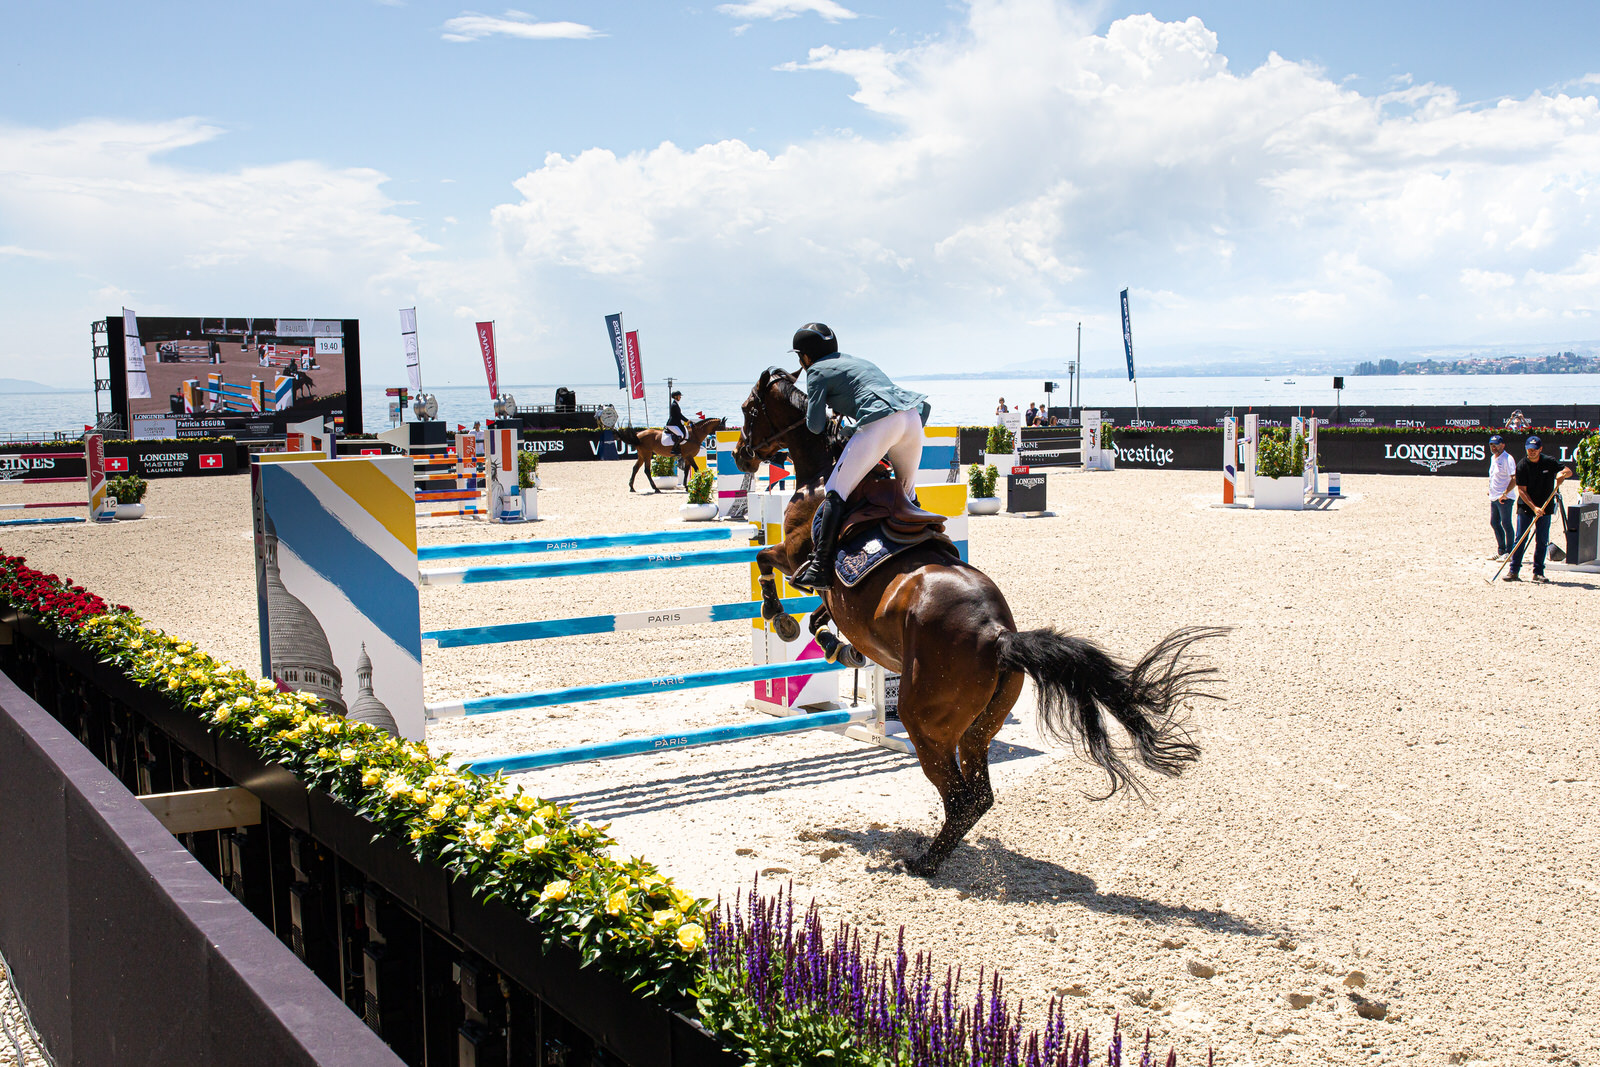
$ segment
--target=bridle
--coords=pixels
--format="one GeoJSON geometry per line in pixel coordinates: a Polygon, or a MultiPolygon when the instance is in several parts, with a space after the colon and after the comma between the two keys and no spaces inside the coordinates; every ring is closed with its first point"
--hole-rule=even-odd
{"type": "MultiPolygon", "coordinates": [[[[748,442],[747,446],[752,454],[762,460],[770,460],[771,456],[781,449],[783,438],[806,423],[807,419],[804,413],[798,419],[783,428],[766,435],[757,442],[748,442]]],[[[765,388],[770,386],[773,379],[779,377],[793,384],[793,375],[779,369],[775,374],[769,373],[764,381],[753,392],[746,405],[755,404],[755,413],[745,412],[745,424],[748,428],[754,420],[752,415],[759,415],[767,421],[772,421],[766,407],[765,388]]]]}

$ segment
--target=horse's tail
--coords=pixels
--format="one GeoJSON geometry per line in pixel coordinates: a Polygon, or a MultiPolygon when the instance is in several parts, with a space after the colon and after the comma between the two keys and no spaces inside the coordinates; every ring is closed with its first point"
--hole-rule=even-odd
{"type": "Polygon", "coordinates": [[[1166,636],[1130,668],[1093,642],[1047,629],[1002,634],[999,644],[1000,666],[1025,671],[1036,683],[1042,732],[1055,740],[1072,745],[1107,773],[1111,785],[1106,798],[1125,787],[1142,794],[1143,787],[1108,735],[1104,718],[1107,714],[1127,731],[1140,763],[1166,776],[1177,776],[1201,754],[1176,713],[1184,700],[1216,697],[1199,686],[1218,673],[1216,668],[1185,663],[1185,654],[1196,642],[1228,633],[1224,627],[1185,627],[1166,636]]]}

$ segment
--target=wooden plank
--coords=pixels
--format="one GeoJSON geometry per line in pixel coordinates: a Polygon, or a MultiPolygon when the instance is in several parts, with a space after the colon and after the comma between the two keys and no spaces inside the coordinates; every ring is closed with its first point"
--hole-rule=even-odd
{"type": "Polygon", "coordinates": [[[251,826],[261,823],[260,799],[244,788],[235,786],[146,795],[137,797],[145,807],[160,820],[165,828],[174,835],[251,826]]]}

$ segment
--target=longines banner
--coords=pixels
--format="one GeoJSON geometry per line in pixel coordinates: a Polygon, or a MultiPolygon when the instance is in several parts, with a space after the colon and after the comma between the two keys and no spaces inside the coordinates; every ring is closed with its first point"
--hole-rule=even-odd
{"type": "MultiPolygon", "coordinates": [[[[106,475],[110,477],[131,473],[147,478],[237,473],[239,469],[238,456],[239,446],[231,441],[210,441],[191,444],[172,441],[148,442],[115,441],[105,443],[106,475]]],[[[84,451],[78,445],[75,451],[0,452],[0,483],[32,477],[86,477],[84,451]]]]}

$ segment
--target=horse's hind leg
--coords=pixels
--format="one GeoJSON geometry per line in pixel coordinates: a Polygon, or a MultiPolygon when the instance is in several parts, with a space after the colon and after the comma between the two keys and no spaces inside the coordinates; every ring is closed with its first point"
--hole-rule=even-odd
{"type": "Polygon", "coordinates": [[[1002,702],[997,715],[994,684],[976,686],[967,678],[953,684],[947,678],[937,693],[916,666],[917,657],[907,656],[910,669],[902,679],[900,693],[900,716],[915,747],[924,774],[940,793],[944,808],[944,823],[924,854],[904,860],[908,870],[919,875],[932,875],[993,802],[992,790],[988,787],[986,759],[979,762],[968,774],[962,744],[971,727],[982,719],[986,725],[991,717],[1002,723],[1010,704],[1002,702]]]}
{"type": "Polygon", "coordinates": [[[989,747],[1019,696],[1023,685],[1024,675],[1019,672],[1005,672],[1002,676],[993,696],[981,715],[968,728],[959,741],[959,751],[964,778],[969,783],[976,812],[979,818],[992,807],[995,799],[990,781],[988,758],[989,747]]]}
{"type": "Polygon", "coordinates": [[[635,479],[638,472],[645,461],[647,454],[643,448],[638,449],[638,456],[632,469],[628,483],[628,488],[629,492],[635,492],[635,479]]]}

